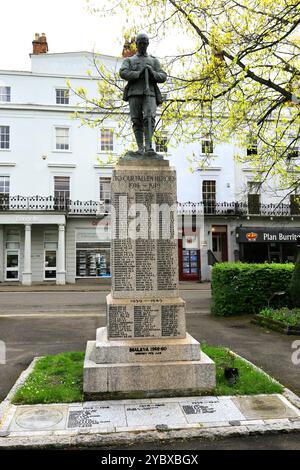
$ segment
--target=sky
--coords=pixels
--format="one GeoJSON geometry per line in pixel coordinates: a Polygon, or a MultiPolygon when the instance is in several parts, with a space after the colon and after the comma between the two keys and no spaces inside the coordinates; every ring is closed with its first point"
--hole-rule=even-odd
{"type": "Polygon", "coordinates": [[[48,41],[49,53],[79,51],[95,51],[109,55],[120,55],[122,49],[121,20],[117,18],[107,20],[91,14],[86,9],[86,4],[84,0],[8,0],[10,1],[1,0],[0,55],[0,70],[30,70],[31,65],[29,55],[32,51],[32,42],[36,33],[45,33],[48,41]]]}

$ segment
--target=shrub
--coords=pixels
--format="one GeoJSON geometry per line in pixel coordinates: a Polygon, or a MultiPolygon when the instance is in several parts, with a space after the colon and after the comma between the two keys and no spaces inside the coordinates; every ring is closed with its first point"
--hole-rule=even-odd
{"type": "Polygon", "coordinates": [[[272,304],[276,302],[287,304],[289,300],[288,292],[294,268],[294,264],[258,264],[236,263],[218,263],[213,266],[212,273],[212,311],[215,315],[224,316],[236,315],[249,313],[254,314],[259,312],[262,308],[267,306],[272,294],[279,291],[286,291],[287,293],[281,300],[275,299],[272,304]]]}
{"type": "Polygon", "coordinates": [[[286,325],[296,326],[300,321],[300,309],[291,309],[291,310],[285,307],[284,307],[280,309],[278,309],[266,308],[260,311],[259,315],[265,318],[269,318],[273,320],[279,321],[285,324],[286,325]]]}
{"type": "Polygon", "coordinates": [[[294,307],[296,307],[300,308],[300,252],[299,254],[296,261],[295,268],[293,273],[289,290],[291,301],[294,307]]]}

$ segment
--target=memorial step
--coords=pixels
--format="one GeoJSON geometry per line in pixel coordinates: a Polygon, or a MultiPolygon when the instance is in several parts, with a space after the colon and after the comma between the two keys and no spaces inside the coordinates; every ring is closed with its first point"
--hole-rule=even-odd
{"type": "Polygon", "coordinates": [[[215,387],[215,365],[213,361],[202,352],[200,361],[177,361],[101,364],[97,364],[93,359],[95,356],[96,341],[88,341],[84,365],[84,395],[86,399],[104,399],[144,397],[177,396],[194,396],[206,392],[212,391],[215,387]]]}
{"type": "Polygon", "coordinates": [[[110,341],[107,337],[107,328],[103,327],[98,329],[96,335],[96,343],[94,361],[99,364],[130,363],[147,362],[180,361],[194,361],[201,360],[201,352],[199,342],[187,333],[185,338],[181,339],[142,339],[110,341]]]}

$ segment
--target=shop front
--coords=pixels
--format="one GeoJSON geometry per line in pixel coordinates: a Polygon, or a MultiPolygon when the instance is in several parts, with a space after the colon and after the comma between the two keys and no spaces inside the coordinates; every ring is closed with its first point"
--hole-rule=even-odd
{"type": "Polygon", "coordinates": [[[288,262],[295,262],[299,251],[300,243],[300,228],[282,228],[240,227],[236,229],[237,244],[239,244],[240,260],[246,262],[260,263],[267,262],[283,263],[288,262]]]}
{"type": "Polygon", "coordinates": [[[34,282],[52,281],[58,284],[65,284],[66,277],[65,262],[65,232],[66,222],[64,214],[28,214],[9,213],[0,215],[0,282],[19,282],[25,285],[30,285],[34,282]]]}
{"type": "Polygon", "coordinates": [[[195,235],[187,235],[178,240],[179,267],[179,280],[186,281],[199,281],[201,277],[200,259],[199,240],[199,234],[195,235]]]}
{"type": "Polygon", "coordinates": [[[111,277],[111,252],[110,233],[106,233],[95,225],[93,228],[88,228],[78,229],[76,232],[76,278],[107,278],[111,277]]]}

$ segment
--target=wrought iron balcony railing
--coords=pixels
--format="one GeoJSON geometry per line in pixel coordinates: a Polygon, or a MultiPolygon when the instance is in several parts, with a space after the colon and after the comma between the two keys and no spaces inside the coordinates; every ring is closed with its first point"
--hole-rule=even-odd
{"type": "MultiPolygon", "coordinates": [[[[35,211],[58,212],[65,212],[68,216],[85,215],[101,215],[110,214],[111,210],[110,200],[100,201],[82,201],[78,200],[74,201],[63,197],[44,196],[32,196],[28,197],[22,196],[9,196],[5,194],[0,195],[0,212],[15,211],[35,211]]],[[[178,203],[178,215],[192,215],[217,216],[246,216],[250,215],[271,216],[285,216],[300,215],[300,207],[294,203],[292,204],[251,204],[239,202],[217,202],[213,200],[209,201],[196,203],[192,202],[178,203]]]]}
{"type": "Polygon", "coordinates": [[[205,203],[201,202],[197,203],[190,202],[178,204],[178,214],[183,215],[202,214],[208,216],[246,216],[250,215],[271,216],[285,216],[300,215],[300,207],[294,204],[268,204],[248,205],[248,203],[238,202],[223,202],[209,201],[205,203]]]}
{"type": "Polygon", "coordinates": [[[32,196],[28,197],[20,196],[16,196],[0,195],[0,212],[9,211],[42,211],[51,212],[55,211],[61,212],[65,212],[70,215],[83,215],[110,214],[110,201],[78,201],[80,200],[75,201],[62,197],[57,197],[49,196],[45,197],[41,196],[32,196]]]}

